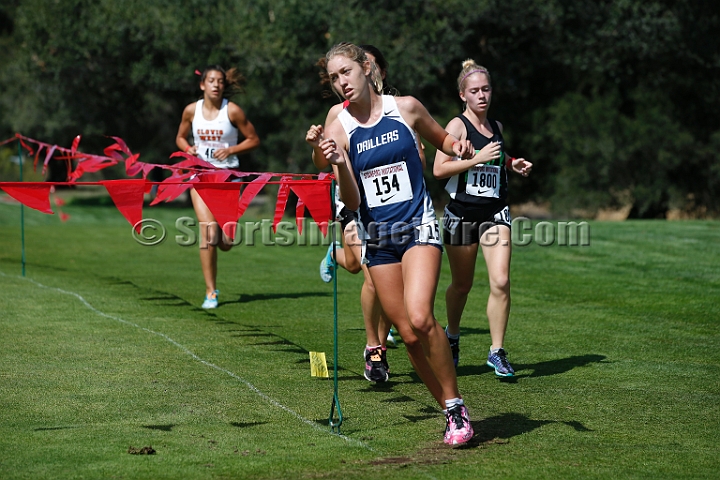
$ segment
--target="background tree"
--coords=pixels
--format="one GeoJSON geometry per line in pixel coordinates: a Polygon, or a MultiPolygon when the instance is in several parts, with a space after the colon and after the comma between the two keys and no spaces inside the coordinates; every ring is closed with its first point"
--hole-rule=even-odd
{"type": "MultiPolygon", "coordinates": [[[[505,138],[513,155],[528,157],[536,164],[531,178],[512,178],[512,201],[548,201],[556,213],[564,216],[632,203],[632,216],[663,217],[670,207],[712,215],[719,212],[720,83],[717,79],[720,68],[720,7],[712,0],[679,1],[659,0],[481,0],[470,5],[456,0],[333,2],[326,0],[219,0],[215,2],[154,0],[117,2],[106,0],[9,0],[0,7],[0,129],[3,139],[17,132],[66,146],[80,132],[86,150],[98,150],[108,143],[101,135],[120,135],[145,161],[164,162],[174,150],[174,136],[183,106],[199,97],[198,80],[193,71],[212,63],[238,67],[248,79],[246,92],[234,98],[247,112],[261,136],[263,146],[243,163],[244,170],[314,171],[303,138],[308,124],[321,122],[335,98],[323,98],[315,61],[339,40],[374,44],[383,50],[390,63],[390,83],[402,93],[419,97],[442,125],[462,110],[455,83],[462,59],[472,58],[489,68],[493,76],[494,100],[492,115],[506,125],[505,138]]],[[[428,182],[436,196],[442,195],[439,181],[428,182]]]]}

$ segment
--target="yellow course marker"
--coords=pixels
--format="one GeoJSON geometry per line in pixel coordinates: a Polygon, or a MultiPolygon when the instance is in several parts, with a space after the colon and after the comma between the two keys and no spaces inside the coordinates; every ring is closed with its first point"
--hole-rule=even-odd
{"type": "Polygon", "coordinates": [[[311,376],[318,377],[329,378],[328,370],[326,361],[326,357],[324,352],[313,352],[309,352],[310,358],[311,376]]]}

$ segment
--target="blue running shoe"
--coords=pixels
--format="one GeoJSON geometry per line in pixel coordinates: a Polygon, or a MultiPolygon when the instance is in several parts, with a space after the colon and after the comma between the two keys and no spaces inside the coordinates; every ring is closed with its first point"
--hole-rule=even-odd
{"type": "MultiPolygon", "coordinates": [[[[336,263],[332,257],[333,246],[332,242],[328,247],[326,254],[320,264],[320,276],[323,282],[328,283],[332,280],[336,267],[336,263]]],[[[337,249],[341,248],[341,244],[339,242],[335,242],[335,248],[337,249]]]]}
{"type": "Polygon", "coordinates": [[[213,309],[218,307],[218,298],[219,290],[215,290],[210,294],[205,296],[202,306],[203,309],[213,309]]]}
{"type": "Polygon", "coordinates": [[[494,369],[496,375],[502,377],[509,377],[513,376],[515,372],[507,360],[507,352],[503,348],[497,349],[499,350],[489,352],[486,365],[494,369]]]}

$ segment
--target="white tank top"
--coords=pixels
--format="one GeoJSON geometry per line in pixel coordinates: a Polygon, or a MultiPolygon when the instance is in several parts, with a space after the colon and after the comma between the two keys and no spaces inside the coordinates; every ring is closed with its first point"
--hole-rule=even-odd
{"type": "Polygon", "coordinates": [[[192,128],[194,144],[197,148],[197,156],[212,164],[217,168],[239,168],[239,158],[235,155],[231,155],[225,161],[220,161],[212,156],[215,150],[236,145],[238,142],[238,129],[231,123],[228,113],[228,99],[223,99],[220,110],[217,116],[214,120],[206,120],[203,115],[203,99],[196,101],[195,113],[192,122],[192,128]]]}

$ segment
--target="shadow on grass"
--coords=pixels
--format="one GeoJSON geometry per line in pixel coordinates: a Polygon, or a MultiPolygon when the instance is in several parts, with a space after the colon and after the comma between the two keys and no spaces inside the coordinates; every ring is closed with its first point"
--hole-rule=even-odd
{"type": "Polygon", "coordinates": [[[265,294],[264,293],[258,294],[240,294],[237,300],[231,301],[220,302],[219,305],[240,304],[258,301],[263,301],[283,299],[296,299],[312,297],[328,297],[332,295],[331,293],[323,292],[299,292],[295,293],[287,292],[289,293],[265,294]]]}
{"type": "Polygon", "coordinates": [[[410,415],[403,415],[403,417],[407,420],[412,423],[416,423],[422,421],[430,419],[435,419],[439,418],[437,413],[433,414],[421,415],[414,416],[410,415]]]}
{"type": "Polygon", "coordinates": [[[170,432],[175,425],[173,424],[169,424],[165,425],[143,425],[143,428],[155,430],[158,430],[170,432]]]}
{"type": "MultiPolygon", "coordinates": [[[[338,381],[367,381],[364,377],[363,375],[357,374],[343,374],[343,376],[338,378],[338,381]]],[[[342,371],[347,369],[339,368],[338,367],[338,371],[342,371]]],[[[332,367],[330,366],[328,371],[332,372],[332,367]]]]}
{"type": "MultiPolygon", "coordinates": [[[[343,373],[342,376],[338,375],[338,382],[348,381],[352,381],[365,380],[363,376],[359,375],[347,374],[343,373]]],[[[334,379],[334,373],[331,366],[329,366],[328,371],[328,377],[317,377],[317,380],[320,381],[332,382],[334,379]]],[[[338,372],[344,371],[345,369],[339,367],[338,372]]],[[[300,363],[299,361],[295,363],[300,363]]]]}
{"type": "MultiPolygon", "coordinates": [[[[328,429],[330,428],[329,425],[329,419],[327,416],[326,418],[316,419],[315,418],[314,422],[319,425],[328,427],[328,429]]],[[[346,420],[346,418],[342,419],[345,420],[346,420]]]]}
{"type": "Polygon", "coordinates": [[[230,422],[230,426],[231,425],[238,428],[244,428],[262,425],[269,423],[267,422],[230,422]]]}
{"type": "MultiPolygon", "coordinates": [[[[286,339],[279,337],[281,339],[272,341],[251,343],[250,345],[255,346],[264,346],[285,345],[290,345],[297,346],[296,344],[286,339]]],[[[304,353],[308,353],[307,350],[303,350],[304,353]]],[[[273,337],[277,337],[277,335],[273,335],[273,337]]]]}
{"type": "Polygon", "coordinates": [[[140,300],[153,302],[157,305],[161,306],[176,307],[195,307],[190,302],[175,295],[169,294],[163,294],[158,296],[148,297],[141,297],[140,300]]]}
{"type": "Polygon", "coordinates": [[[35,428],[34,431],[52,431],[59,430],[72,429],[81,428],[77,426],[61,426],[59,427],[43,427],[35,428]]]}
{"type": "Polygon", "coordinates": [[[384,382],[370,382],[362,375],[358,375],[352,378],[360,379],[366,387],[358,388],[356,391],[360,393],[368,393],[381,391],[384,392],[392,392],[394,387],[398,383],[390,379],[384,382]]]}
{"type": "Polygon", "coordinates": [[[275,341],[263,342],[250,343],[247,345],[254,346],[272,346],[291,347],[289,348],[272,349],[272,351],[280,352],[301,354],[304,355],[309,354],[309,351],[297,344],[281,337],[274,336],[281,339],[275,341]]]}
{"type": "MultiPolygon", "coordinates": [[[[273,337],[277,335],[273,333],[264,332],[260,332],[252,331],[254,332],[246,333],[237,333],[229,335],[232,337],[273,337]]],[[[231,330],[228,332],[237,332],[242,330],[231,330]]]]}
{"type": "Polygon", "coordinates": [[[456,367],[456,373],[458,377],[463,376],[475,376],[483,374],[492,372],[493,370],[484,364],[480,365],[463,365],[462,363],[456,367]]]}
{"type": "Polygon", "coordinates": [[[601,355],[591,355],[586,355],[574,356],[566,358],[536,363],[537,364],[514,364],[516,372],[527,370],[533,370],[533,373],[527,375],[523,374],[518,376],[519,378],[528,377],[541,377],[555,375],[564,373],[578,367],[586,366],[592,363],[601,363],[608,357],[601,355]]]}
{"type": "MultiPolygon", "coordinates": [[[[356,428],[349,428],[348,420],[352,420],[353,418],[344,413],[343,418],[343,424],[339,428],[331,429],[329,419],[328,417],[312,420],[318,425],[327,428],[329,433],[336,434],[340,434],[347,437],[352,437],[361,434],[363,430],[356,428]]],[[[373,437],[363,436],[358,439],[362,442],[373,439],[373,437]]],[[[337,411],[332,421],[338,422],[337,411]]],[[[309,445],[316,445],[313,443],[309,443],[309,445]]]]}
{"type": "Polygon", "coordinates": [[[476,328],[470,327],[461,327],[461,334],[463,337],[469,335],[489,335],[490,332],[489,329],[476,328]]]}
{"type": "Polygon", "coordinates": [[[513,437],[527,433],[549,424],[561,423],[570,427],[579,432],[586,432],[593,431],[576,421],[537,420],[532,419],[523,414],[515,413],[506,413],[504,414],[477,421],[471,421],[475,434],[473,438],[465,445],[459,448],[463,449],[474,448],[489,444],[506,444],[513,437]]]}

